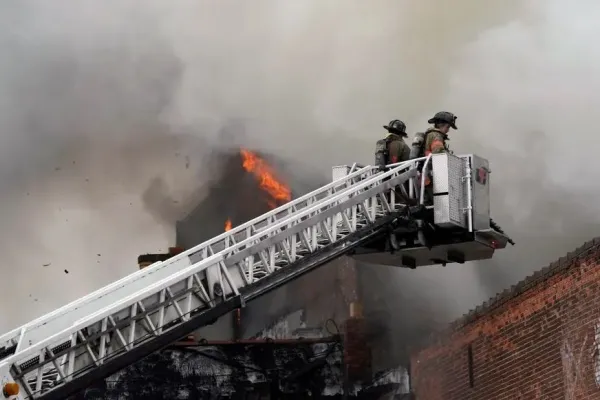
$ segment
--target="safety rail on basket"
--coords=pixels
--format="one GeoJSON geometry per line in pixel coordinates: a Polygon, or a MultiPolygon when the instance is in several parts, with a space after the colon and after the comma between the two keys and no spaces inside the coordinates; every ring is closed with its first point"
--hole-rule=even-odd
{"type": "Polygon", "coordinates": [[[431,167],[431,160],[432,154],[428,155],[428,156],[417,158],[407,161],[389,164],[385,166],[386,170],[400,166],[405,165],[410,169],[416,169],[420,170],[417,176],[410,179],[409,184],[408,193],[406,193],[407,197],[414,200],[418,200],[419,205],[424,205],[425,183],[431,167]]]}

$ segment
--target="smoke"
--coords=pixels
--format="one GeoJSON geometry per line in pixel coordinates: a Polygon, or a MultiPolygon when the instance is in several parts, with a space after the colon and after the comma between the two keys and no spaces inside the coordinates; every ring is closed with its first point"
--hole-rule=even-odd
{"type": "Polygon", "coordinates": [[[503,25],[488,30],[461,51],[457,68],[450,78],[445,98],[446,104],[451,104],[456,113],[467,116],[461,121],[461,131],[471,132],[467,135],[456,134],[456,148],[465,149],[484,155],[492,161],[492,210],[494,217],[519,244],[515,248],[503,252],[492,262],[475,264],[475,271],[483,284],[482,296],[488,296],[570,251],[598,234],[597,227],[599,209],[594,200],[600,193],[593,183],[598,162],[587,158],[582,150],[595,148],[600,142],[596,135],[587,133],[593,106],[600,101],[600,80],[593,71],[600,65],[600,53],[588,45],[589,38],[595,31],[593,17],[600,9],[596,3],[582,2],[575,8],[569,8],[561,1],[527,3],[526,14],[503,25]]]}
{"type": "Polygon", "coordinates": [[[118,1],[44,2],[25,0],[0,5],[0,138],[0,175],[3,277],[0,288],[15,307],[5,306],[0,316],[0,327],[13,327],[134,270],[137,254],[166,248],[175,239],[171,224],[202,196],[202,188],[218,175],[218,163],[209,162],[215,151],[235,145],[250,145],[288,161],[296,174],[320,172],[325,177],[331,165],[355,161],[371,162],[374,141],[383,134],[381,125],[393,118],[404,118],[410,131],[421,130],[430,114],[443,108],[458,114],[460,130],[452,133],[451,146],[459,152],[475,152],[492,160],[493,216],[519,244],[499,255],[494,262],[410,271],[392,271],[385,281],[391,292],[409,285],[447,317],[451,317],[594,235],[597,214],[593,181],[597,161],[584,159],[583,149],[593,149],[600,140],[587,125],[598,97],[599,50],[590,44],[596,29],[597,4],[585,0],[572,5],[560,0],[486,2],[460,0],[444,6],[437,1],[323,2],[198,2],[118,1]],[[251,121],[243,137],[224,136],[221,128],[233,118],[251,121]]]}

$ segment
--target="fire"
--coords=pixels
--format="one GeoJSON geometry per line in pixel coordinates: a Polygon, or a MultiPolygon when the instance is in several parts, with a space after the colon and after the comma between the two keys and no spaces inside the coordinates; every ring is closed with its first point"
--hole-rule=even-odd
{"type": "Polygon", "coordinates": [[[261,188],[274,200],[269,202],[270,208],[275,208],[277,203],[283,204],[291,200],[291,191],[289,187],[278,179],[272,168],[268,165],[266,161],[262,159],[254,153],[245,149],[240,150],[243,160],[243,168],[254,175],[257,179],[261,188]]]}
{"type": "MultiPolygon", "coordinates": [[[[239,150],[243,160],[242,166],[245,170],[253,174],[258,181],[260,188],[266,192],[270,198],[267,202],[270,208],[276,208],[278,204],[283,204],[291,200],[291,191],[289,187],[277,178],[275,173],[271,166],[264,160],[254,153],[245,149],[239,150]]],[[[232,223],[229,218],[225,223],[225,231],[232,230],[232,223]]]]}

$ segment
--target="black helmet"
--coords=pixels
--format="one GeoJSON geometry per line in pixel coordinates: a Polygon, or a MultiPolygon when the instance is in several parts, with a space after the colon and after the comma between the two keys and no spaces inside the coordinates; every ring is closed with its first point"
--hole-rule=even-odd
{"type": "Polygon", "coordinates": [[[456,125],[456,121],[457,117],[453,114],[449,112],[443,111],[436,113],[433,118],[429,119],[428,122],[429,124],[442,123],[448,123],[453,129],[457,129],[456,125]]]}
{"type": "Polygon", "coordinates": [[[404,122],[400,120],[396,119],[391,121],[388,125],[383,126],[388,132],[393,133],[402,134],[406,134],[406,126],[404,122]]]}

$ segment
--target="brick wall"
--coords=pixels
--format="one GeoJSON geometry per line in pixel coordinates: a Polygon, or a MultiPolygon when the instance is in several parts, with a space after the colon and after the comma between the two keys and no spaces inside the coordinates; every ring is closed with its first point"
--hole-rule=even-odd
{"type": "Polygon", "coordinates": [[[411,357],[412,387],[417,400],[514,399],[573,400],[600,399],[600,238],[597,238],[487,302],[451,325],[447,332],[438,334],[425,346],[413,351],[411,357]]]}

